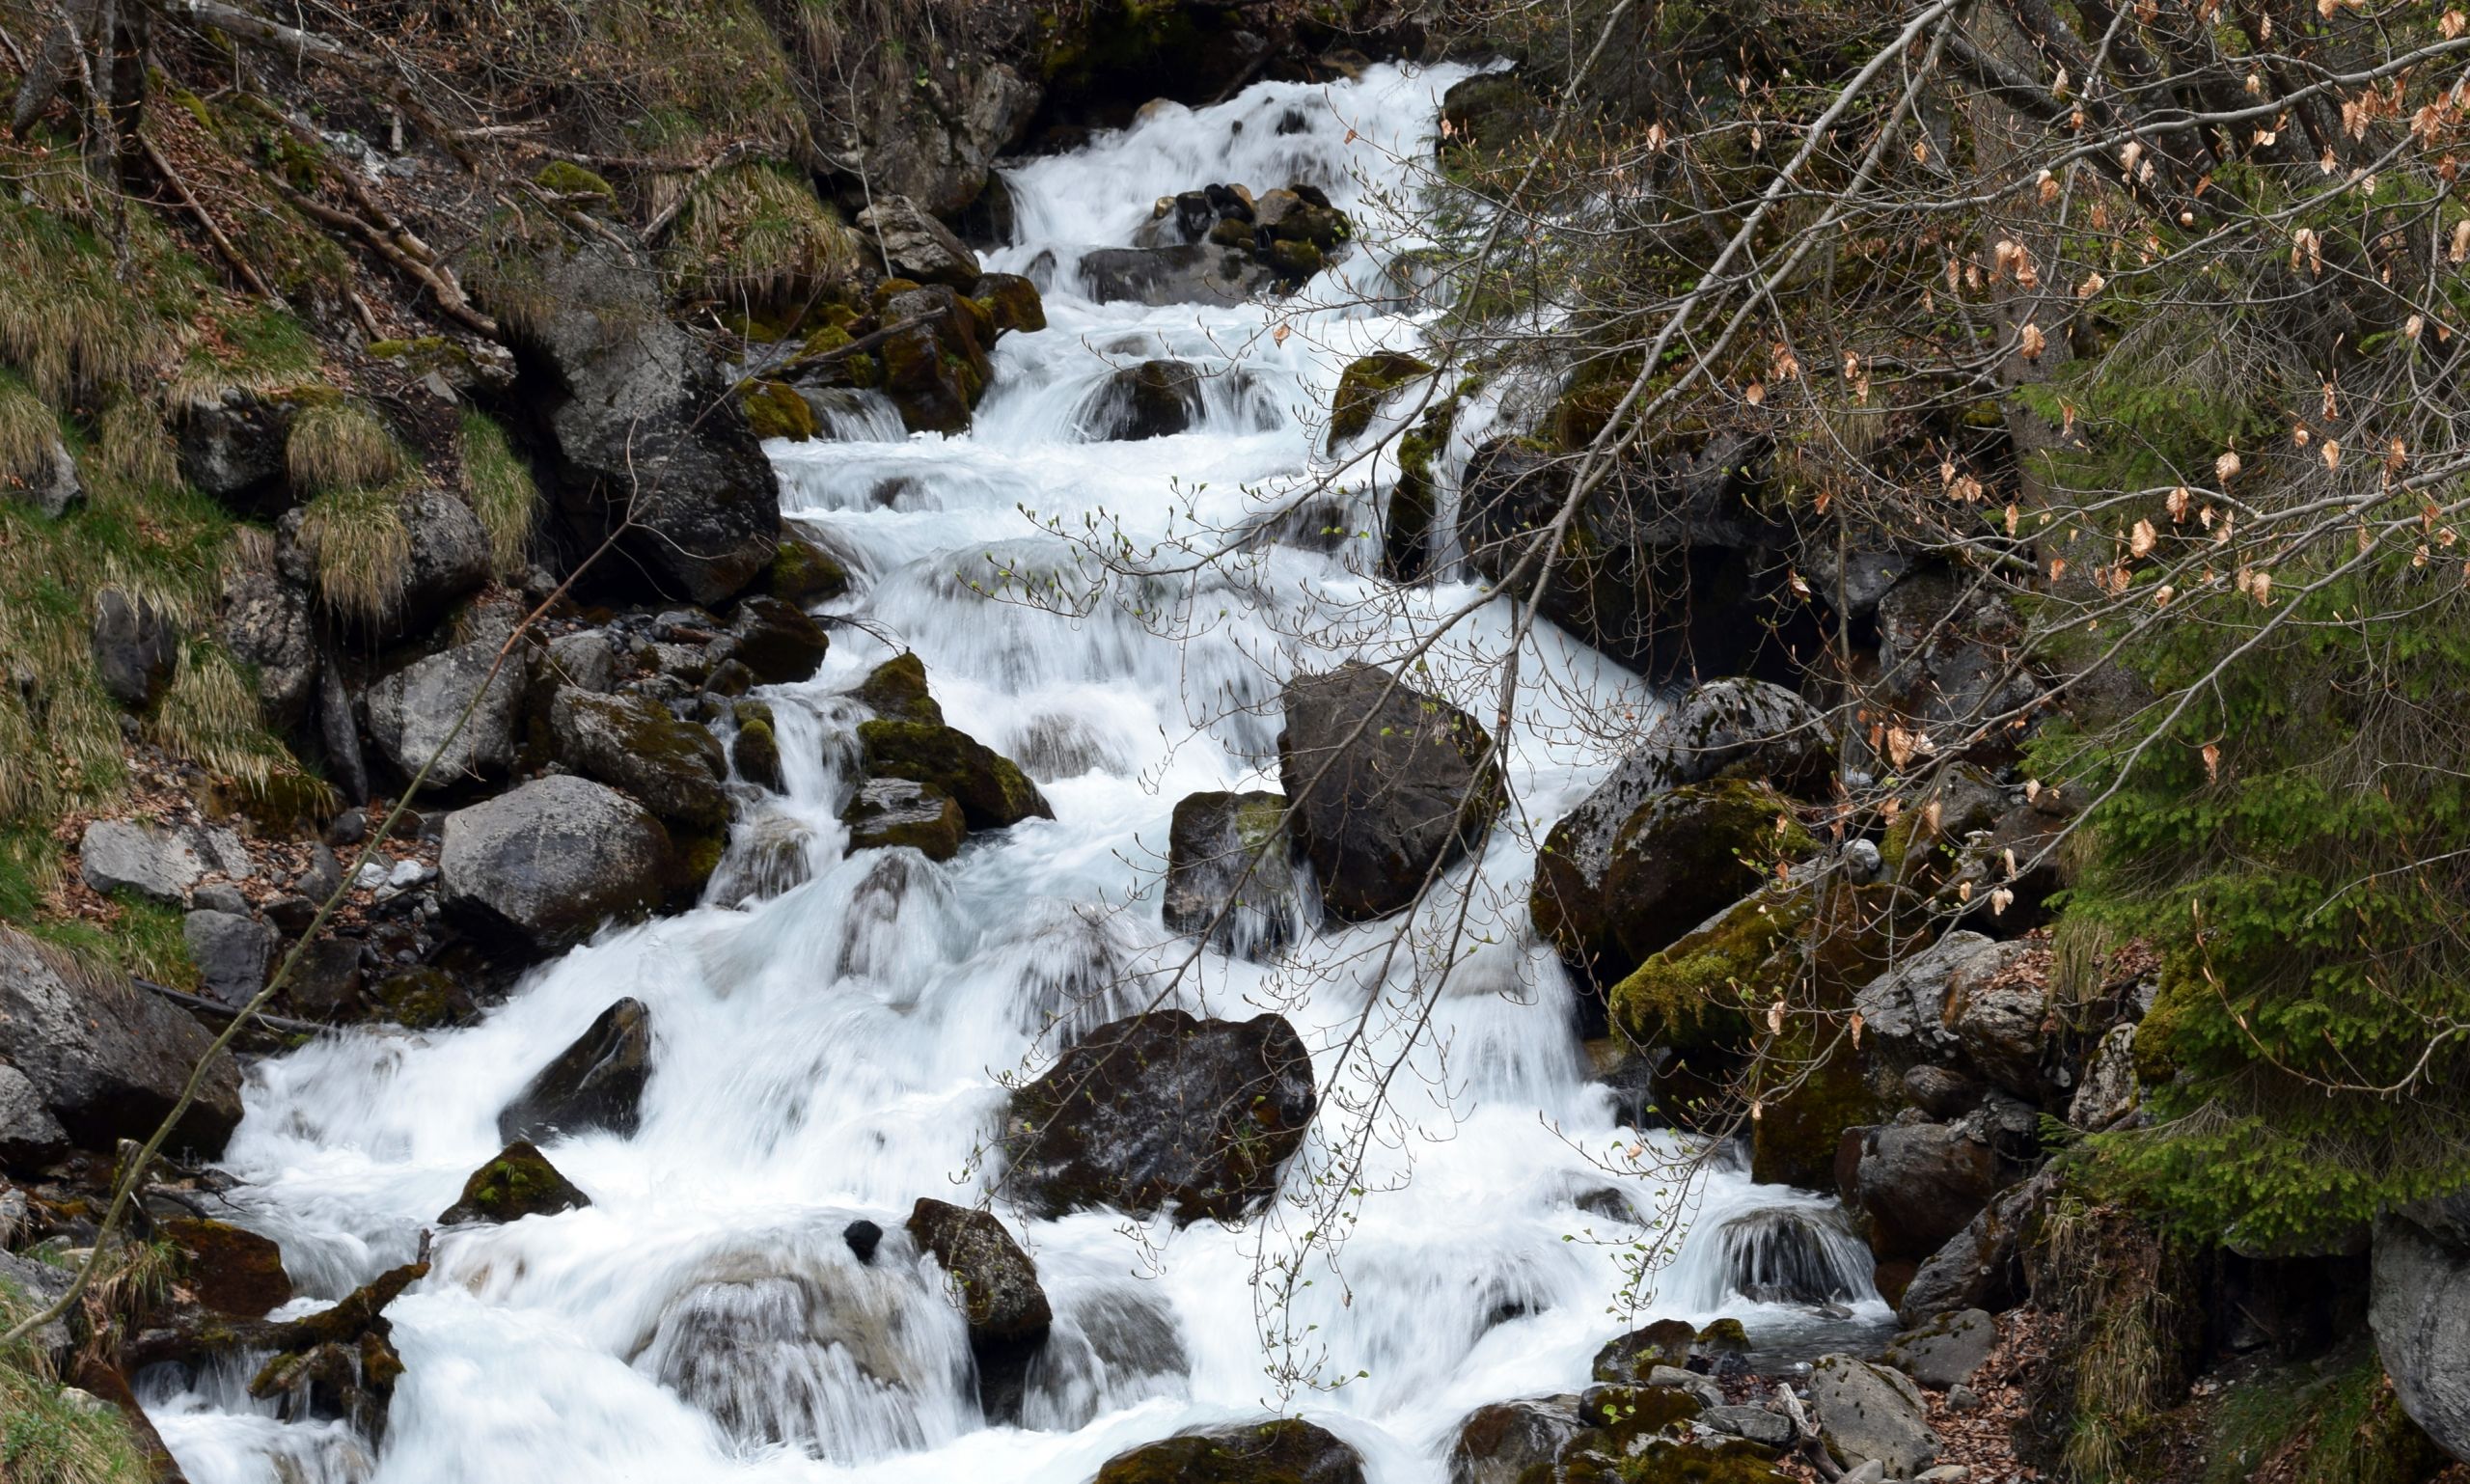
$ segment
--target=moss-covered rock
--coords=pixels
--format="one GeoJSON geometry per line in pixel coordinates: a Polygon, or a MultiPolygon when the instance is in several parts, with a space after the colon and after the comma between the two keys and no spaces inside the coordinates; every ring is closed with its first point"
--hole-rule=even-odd
{"type": "Polygon", "coordinates": [[[944,721],[943,713],[930,695],[922,661],[914,651],[905,651],[876,667],[853,693],[854,698],[873,711],[878,718],[941,726],[944,721]]]}
{"type": "Polygon", "coordinates": [[[1320,272],[1325,265],[1325,252],[1313,242],[1285,239],[1274,239],[1264,256],[1283,284],[1290,286],[1299,285],[1320,272]]]}
{"type": "Polygon", "coordinates": [[[561,760],[575,771],[629,792],[670,823],[703,831],[725,826],[729,814],[729,800],[722,783],[727,774],[721,745],[707,728],[679,719],[657,701],[641,694],[599,695],[570,687],[561,692],[552,706],[550,726],[561,760]]]}
{"type": "Polygon", "coordinates": [[[367,998],[381,1013],[381,1018],[410,1030],[428,1030],[456,1024],[470,1017],[477,1008],[469,994],[452,975],[430,966],[402,969],[380,979],[368,991],[367,998]]]}
{"type": "Polygon", "coordinates": [[[154,1233],[178,1253],[183,1282],[206,1307],[221,1314],[257,1318],[292,1300],[294,1289],[283,1263],[280,1246],[268,1238],[220,1221],[182,1217],[156,1221],[154,1233]]]}
{"type": "Polygon", "coordinates": [[[605,178],[575,162],[561,159],[548,162],[534,176],[534,183],[552,194],[568,198],[568,203],[595,209],[613,208],[616,204],[616,191],[605,178]]]}
{"type": "Polygon", "coordinates": [[[1699,1351],[1711,1354],[1740,1354],[1749,1352],[1751,1345],[1745,1328],[1740,1319],[1727,1316],[1713,1321],[1699,1330],[1694,1342],[1699,1351]]]}
{"type": "Polygon", "coordinates": [[[804,398],[783,381],[760,380],[747,386],[740,395],[750,429],[757,439],[810,440],[819,429],[814,413],[804,398]]]}
{"type": "Polygon", "coordinates": [[[1696,1329],[1684,1320],[1659,1320],[1617,1337],[1601,1348],[1593,1360],[1592,1373],[1598,1382],[1635,1385],[1643,1383],[1656,1366],[1686,1367],[1695,1343],[1696,1329]]]}
{"type": "Polygon", "coordinates": [[[794,603],[757,594],[742,600],[727,627],[714,656],[745,664],[757,683],[768,685],[793,684],[811,678],[829,652],[829,636],[814,618],[794,603]]]}
{"type": "Polygon", "coordinates": [[[1358,358],[1345,367],[1333,396],[1329,430],[1329,446],[1332,449],[1363,433],[1383,400],[1413,378],[1431,373],[1433,367],[1419,358],[1403,352],[1384,352],[1358,358]]]}
{"type": "Polygon", "coordinates": [[[768,585],[771,596],[803,608],[840,597],[849,590],[850,578],[845,566],[816,544],[796,536],[783,535],[776,552],[768,585]]]}
{"type": "Polygon", "coordinates": [[[761,701],[739,701],[733,710],[737,730],[729,746],[729,756],[739,777],[778,793],[785,791],[772,708],[761,701]]]}
{"type": "Polygon", "coordinates": [[[972,829],[1004,828],[1030,817],[1054,818],[1052,807],[1018,766],[954,728],[930,723],[878,719],[862,723],[859,728],[866,774],[872,779],[898,779],[934,786],[957,802],[972,829]]]}
{"type": "Polygon", "coordinates": [[[1241,1424],[1182,1435],[1130,1449],[1109,1460],[1098,1471],[1094,1484],[1362,1484],[1362,1465],[1353,1449],[1326,1430],[1298,1418],[1280,1418],[1253,1424],[1241,1424]]]}
{"type": "Polygon", "coordinates": [[[480,1222],[508,1223],[533,1215],[550,1215],[590,1205],[590,1197],[570,1183],[528,1140],[516,1140],[470,1175],[456,1202],[438,1217],[440,1226],[480,1222]]]}
{"type": "Polygon", "coordinates": [[[1020,274],[990,273],[981,277],[974,288],[973,296],[983,308],[997,331],[1031,333],[1044,330],[1048,324],[1042,301],[1034,283],[1020,274]]]}

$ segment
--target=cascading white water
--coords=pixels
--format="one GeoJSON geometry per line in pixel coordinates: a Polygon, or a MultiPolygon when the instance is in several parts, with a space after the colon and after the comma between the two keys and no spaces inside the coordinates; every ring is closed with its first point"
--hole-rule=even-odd
{"type": "MultiPolygon", "coordinates": [[[[1075,1032],[1140,1005],[1188,949],[1160,927],[1156,889],[1172,804],[1194,789],[1274,786],[1278,679],[1352,656],[1382,659],[1478,591],[1456,585],[1388,594],[1361,556],[1384,466],[1352,472],[1344,504],[1279,518],[1313,478],[1323,409],[1348,358],[1418,339],[1384,267],[1413,240],[1383,208],[1406,200],[1453,69],[1382,67],[1346,85],[1262,84],[1204,111],[1161,105],[1132,129],[1011,172],[1023,238],[989,266],[1021,270],[1050,252],[1047,331],[1005,338],[974,433],[907,438],[864,397],[832,410],[830,442],[775,446],[787,514],[843,556],[860,580],[822,674],[772,692],[788,791],[751,809],[701,909],[603,938],[541,969],[472,1029],[344,1032],[258,1068],[229,1158],[240,1220],[278,1238],[309,1309],[400,1263],[498,1141],[495,1114],[535,1070],[620,995],[649,1005],[657,1052],[638,1132],[569,1137],[545,1151],[592,1199],[589,1209],[441,1234],[431,1274],[389,1310],[407,1367],[377,1459],[340,1423],[284,1423],[227,1375],[146,1387],[159,1426],[197,1484],[357,1479],[443,1484],[474,1479],[992,1479],[1081,1484],[1120,1448],[1276,1406],[1256,1276],[1303,1239],[1286,1200],[1240,1230],[1087,1213],[1012,1223],[1036,1260],[1057,1322],[1029,1374],[1022,1427],[984,1425],[960,1317],[900,1223],[919,1195],[967,1202],[986,1190],[1006,1076],[1035,1069],[1075,1032]],[[1057,816],[979,837],[946,866],[904,851],[841,856],[853,684],[890,652],[877,634],[919,651],[947,718],[1036,774],[1057,816]],[[1093,305],[1076,288],[1083,250],[1127,242],[1157,196],[1216,181],[1316,184],[1358,220],[1359,248],[1298,298],[1221,308],[1093,305]],[[1084,410],[1112,368],[1164,356],[1228,372],[1193,431],[1140,442],[1087,443],[1084,410]],[[1194,575],[1107,575],[1074,538],[1119,526],[1134,545],[1206,548],[1249,527],[1297,535],[1194,575]],[[860,1263],[840,1234],[863,1217],[886,1231],[872,1263],[860,1263]],[[1045,604],[1004,598],[1002,575],[1059,583],[1045,604]]],[[[1410,1061],[1385,1111],[1367,1115],[1325,1095],[1321,1136],[1287,1172],[1300,1200],[1356,1119],[1378,1119],[1339,1261],[1274,1315],[1334,1389],[1302,1388],[1284,1403],[1355,1443],[1378,1484],[1437,1479],[1455,1422],[1478,1404],[1583,1386],[1596,1348],[1643,1317],[1742,1317],[1761,1339],[1807,1331],[1817,1300],[1885,1314],[1827,1203],[1720,1165],[1682,1194],[1615,1174],[1635,1140],[1584,1075],[1562,972],[1524,923],[1531,836],[1581,797],[1613,759],[1579,737],[1568,696],[1614,697],[1635,680],[1551,631],[1531,637],[1507,767],[1519,815],[1420,912],[1428,944],[1464,904],[1470,937],[1421,1033],[1388,1011],[1370,1016],[1372,1054],[1410,1061]],[[1614,1312],[1626,1250],[1651,1229],[1688,1233],[1633,1316],[1614,1312]]],[[[1324,1094],[1373,1063],[1337,1055],[1367,1004],[1404,1003],[1415,966],[1370,955],[1395,922],[1322,931],[1272,967],[1205,953],[1173,993],[1199,1013],[1284,1012],[1314,1048],[1324,1094]]],[[[1431,655],[1428,682],[1485,717],[1508,621],[1496,602],[1431,655]]]]}

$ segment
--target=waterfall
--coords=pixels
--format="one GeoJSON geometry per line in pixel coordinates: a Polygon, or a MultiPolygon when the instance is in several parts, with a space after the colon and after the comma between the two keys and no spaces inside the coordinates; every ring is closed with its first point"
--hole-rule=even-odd
{"type": "MultiPolygon", "coordinates": [[[[545,1152],[592,1200],[588,1209],[438,1233],[431,1273],[388,1310],[407,1367],[375,1455],[337,1424],[285,1422],[219,1377],[149,1377],[151,1414],[196,1484],[302,1479],[458,1484],[471,1479],[989,1479],[1083,1484],[1122,1448],[1277,1405],[1270,1359],[1318,1366],[1285,1403],[1357,1445],[1377,1484],[1437,1481],[1455,1423],[1479,1404],[1584,1386],[1598,1347],[1646,1318],[1739,1316],[1763,1344],[1824,1328],[1813,1295],[1875,1323],[1886,1313],[1826,1201],[1719,1166],[1682,1191],[1631,1172],[1681,1136],[1619,1127],[1572,1031],[1571,983],[1525,921],[1530,833],[1508,823],[1418,911],[1426,941],[1463,907],[1471,937],[1419,1029],[1390,1012],[1435,966],[1374,952],[1397,922],[1326,927],[1266,963],[1210,950],[1184,973],[1157,905],[1170,811],[1193,790],[1276,787],[1278,683],[1296,669],[1394,657],[1438,617],[1483,598],[1461,581],[1393,593],[1374,574],[1386,457],[1316,494],[1330,395],[1349,359],[1417,344],[1426,311],[1397,296],[1386,264],[1418,242],[1395,206],[1413,198],[1453,68],[1372,67],[1351,83],[1259,83],[1211,108],[1153,107],[1132,127],[1009,170],[1019,237],[986,264],[1045,279],[1049,328],[1003,338],[972,432],[903,437],[879,398],[851,396],[828,410],[826,441],[772,445],[786,515],[843,559],[856,579],[820,674],[769,690],[787,791],[746,813],[701,907],[599,938],[535,972],[473,1027],[338,1032],[256,1068],[227,1161],[241,1222],[279,1240],[310,1311],[416,1253],[423,1231],[499,1145],[497,1112],[618,996],[648,1005],[656,1048],[638,1130],[560,1138],[545,1152]],[[1345,1244],[1278,1307],[1262,1282],[1304,1237],[1286,1199],[1239,1229],[1082,1212],[1043,1221],[996,1206],[1034,1258],[1057,1318],[1026,1376],[1020,1425],[986,1425],[960,1316],[901,1223],[920,1195],[966,1204],[986,1192],[1009,1078],[1041,1069],[1074,1033],[1161,996],[1201,1014],[1284,1013],[1312,1047],[1324,1094],[1368,1064],[1340,1055],[1352,1028],[1406,1065],[1365,1152],[1345,1244]],[[919,653],[947,718],[1032,772],[1056,815],[977,837],[948,864],[902,851],[843,856],[854,684],[892,651],[881,635],[919,653]],[[1355,250],[1294,297],[1222,307],[1094,304],[1079,289],[1082,254],[1130,242],[1158,197],[1217,181],[1319,187],[1358,224],[1355,250]],[[1108,378],[1147,359],[1186,360],[1209,377],[1191,427],[1141,441],[1106,441],[1108,378]],[[1683,1234],[1630,1321],[1613,1312],[1635,1244],[1683,1234]],[[1097,549],[1160,552],[1141,572],[1102,565],[1097,549]],[[841,1234],[863,1219],[886,1234],[864,1261],[841,1234]],[[1299,1344],[1264,1353],[1265,1309],[1299,1344]],[[1223,548],[1226,562],[1176,564],[1169,556],[1223,548]]],[[[1571,697],[1638,693],[1635,678],[1547,627],[1528,639],[1505,774],[1538,836],[1616,760],[1571,711],[1571,697]]],[[[1431,656],[1431,686],[1486,719],[1511,625],[1496,600],[1431,656]]],[[[1286,1172],[1299,1202],[1365,1113],[1326,1094],[1321,1133],[1286,1172]]]]}

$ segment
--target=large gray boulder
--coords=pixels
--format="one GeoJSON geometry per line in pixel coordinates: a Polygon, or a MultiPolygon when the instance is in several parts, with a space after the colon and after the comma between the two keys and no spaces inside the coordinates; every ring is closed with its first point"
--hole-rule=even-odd
{"type": "MultiPolygon", "coordinates": [[[[32,1164],[53,1157],[68,1147],[68,1133],[44,1103],[41,1092],[24,1074],[9,1063],[0,1062],[0,1165],[32,1164]]],[[[0,1234],[5,1234],[7,1222],[0,1219],[0,1234]]]]}
{"type": "Polygon", "coordinates": [[[370,735],[406,779],[437,756],[424,786],[430,791],[448,791],[464,783],[502,776],[512,763],[521,717],[526,669],[519,655],[498,665],[500,643],[482,639],[418,660],[371,683],[366,696],[370,735]],[[480,703],[450,743],[447,737],[477,695],[480,703]]]}
{"type": "Polygon", "coordinates": [[[388,628],[391,637],[407,636],[426,631],[458,601],[486,584],[493,572],[489,536],[476,513],[461,500],[442,490],[425,487],[405,497],[401,506],[409,545],[388,628]]]}
{"type": "Polygon", "coordinates": [[[1996,1322],[1987,1311],[1972,1308],[1942,1315],[1923,1326],[1898,1333],[1882,1359],[1926,1388],[1942,1391],[1968,1381],[1992,1352],[1998,1340],[1996,1322]]]}
{"type": "Polygon", "coordinates": [[[623,526],[629,565],[665,592],[709,606],[733,595],[770,566],[780,528],[778,488],[773,470],[711,359],[665,311],[656,271],[638,252],[596,237],[537,247],[505,247],[515,267],[472,274],[474,290],[505,321],[519,357],[526,401],[543,410],[536,430],[561,510],[588,548],[623,526]]]}
{"type": "MultiPolygon", "coordinates": [[[[0,927],[0,1061],[14,1066],[67,1135],[82,1147],[107,1149],[119,1139],[145,1139],[169,1114],[193,1068],[206,1058],[213,1037],[187,1014],[115,975],[88,969],[11,929],[0,927]]],[[[228,1055],[218,1053],[177,1134],[176,1145],[209,1155],[218,1151],[240,1116],[238,1069],[228,1055]]]]}
{"type": "Polygon", "coordinates": [[[2370,1319],[2383,1365],[2405,1411],[2435,1443],[2456,1459],[2470,1462],[2470,1194],[2409,1205],[2377,1221],[2374,1230],[2370,1319]]]}
{"type": "Polygon", "coordinates": [[[890,194],[912,198],[922,209],[949,218],[1002,185],[991,169],[994,160],[1021,139],[1041,100],[1042,89],[1006,63],[987,60],[977,47],[943,47],[922,58],[882,48],[853,63],[861,69],[842,95],[852,114],[850,133],[835,129],[828,148],[845,176],[864,175],[878,202],[890,194]]]}
{"type": "Polygon", "coordinates": [[[1855,1000],[1874,1062],[1899,1074],[1917,1065],[1954,1066],[2036,1103],[2055,1097],[2058,1088],[2046,1066],[2052,1053],[2045,1031],[2046,986],[2017,968],[2035,949],[2023,941],[1997,942],[1969,930],[1957,930],[1856,992],[1855,1000]]]}
{"type": "Polygon", "coordinates": [[[286,454],[290,427],[299,411],[297,403],[236,386],[196,394],[181,403],[176,421],[178,460],[186,481],[216,500],[244,513],[269,514],[286,503],[286,454]]]}
{"type": "Polygon", "coordinates": [[[1289,804],[1288,828],[1317,875],[1325,908],[1336,919],[1355,922],[1383,917],[1410,905],[1432,873],[1459,858],[1487,834],[1505,798],[1498,762],[1489,757],[1492,738],[1474,719],[1440,699],[1415,691],[1380,668],[1350,662],[1331,672],[1295,676],[1283,691],[1285,726],[1278,738],[1281,783],[1289,804]]]}
{"type": "Polygon", "coordinates": [[[1937,1449],[1936,1437],[1928,1425],[1925,1402],[1914,1381],[1897,1371],[1839,1354],[1824,1357],[1813,1365],[1809,1388],[1812,1416],[1830,1451],[1852,1470],[1875,1460],[1883,1465],[1886,1477],[1909,1478],[1934,1463],[1937,1449]]]}
{"type": "Polygon", "coordinates": [[[660,902],[673,867],[672,842],[658,819],[642,806],[601,783],[571,776],[554,775],[448,815],[439,861],[441,905],[467,927],[531,957],[548,956],[578,945],[605,921],[639,919],[660,902]]]}
{"type": "Polygon", "coordinates": [[[1899,1301],[1899,1319],[1907,1328],[1920,1328],[1943,1314],[1970,1309],[2000,1312],[2023,1301],[2028,1289],[2021,1258],[2028,1237],[2055,1183],[2056,1167],[2045,1167],[2044,1172],[2007,1187],[1934,1254],[1924,1260],[1899,1301]]]}
{"type": "Polygon", "coordinates": [[[183,905],[190,890],[208,873],[222,874],[235,880],[248,879],[254,867],[244,846],[233,832],[220,827],[178,826],[167,828],[134,820],[99,819],[89,822],[81,837],[79,851],[81,877],[91,889],[107,895],[124,889],[166,905],[183,905]]]}
{"type": "Polygon", "coordinates": [[[218,619],[219,632],[227,651],[256,672],[260,716],[269,728],[283,732],[299,724],[306,715],[317,684],[319,661],[305,590],[270,569],[235,564],[224,578],[218,619]]]}
{"type": "Polygon", "coordinates": [[[1106,248],[1085,254],[1079,266],[1088,295],[1098,303],[1132,302],[1155,307],[1192,303],[1226,305],[1247,302],[1276,282],[1276,272],[1247,252],[1208,242],[1155,247],[1106,248]]]}
{"type": "Polygon", "coordinates": [[[1243,1022],[1200,1019],[1169,1008],[1099,1026],[1067,1050],[1051,1071],[1013,1094],[1003,1140],[1011,1162],[1003,1192],[1032,1214],[1051,1215],[1099,1206],[1142,1216],[1171,1205],[1179,1224],[1206,1218],[1237,1221],[1274,1195],[1283,1161],[1300,1144],[1317,1104],[1310,1056],[1290,1023],[1270,1013],[1243,1022]]]}
{"type": "Polygon", "coordinates": [[[858,227],[875,237],[883,260],[888,261],[894,275],[923,284],[941,284],[966,292],[974,287],[983,271],[975,254],[946,226],[904,195],[880,195],[857,218],[858,227]]]}
{"type": "Polygon", "coordinates": [[[725,827],[729,813],[725,755],[720,742],[707,728],[678,719],[658,701],[641,694],[597,695],[575,686],[560,691],[550,712],[550,729],[561,760],[573,770],[628,791],[667,821],[705,833],[725,827]]]}

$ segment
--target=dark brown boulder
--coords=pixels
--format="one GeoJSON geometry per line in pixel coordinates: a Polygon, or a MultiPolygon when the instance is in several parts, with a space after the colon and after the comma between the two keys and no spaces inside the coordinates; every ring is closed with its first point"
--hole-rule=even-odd
{"type": "Polygon", "coordinates": [[[537,1074],[498,1116],[499,1134],[511,1144],[598,1129],[630,1135],[639,1127],[641,1098],[649,1074],[652,1043],[647,1007],[630,997],[614,1003],[573,1042],[537,1074]]]}

